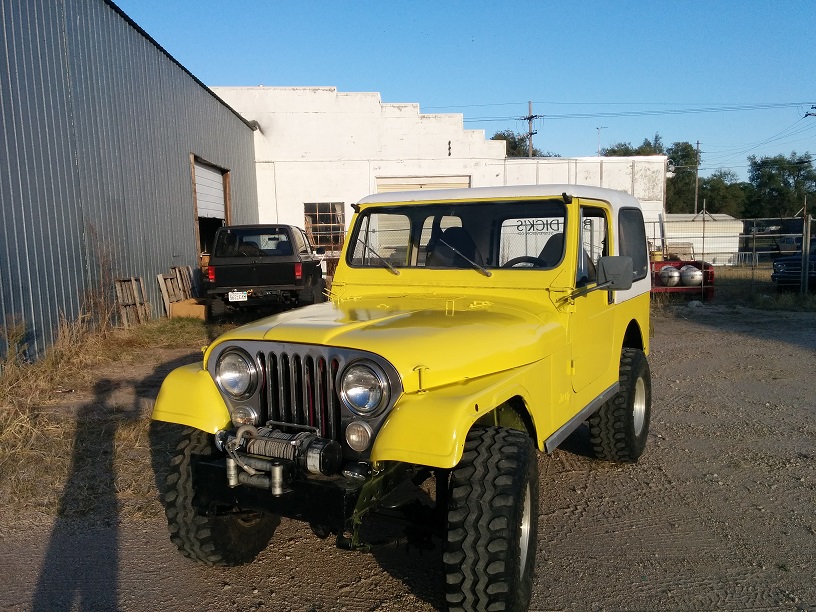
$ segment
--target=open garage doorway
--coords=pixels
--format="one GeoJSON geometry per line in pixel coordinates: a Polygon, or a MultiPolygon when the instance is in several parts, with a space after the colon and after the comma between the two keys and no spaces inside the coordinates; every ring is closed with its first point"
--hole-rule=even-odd
{"type": "Polygon", "coordinates": [[[197,240],[199,251],[199,267],[202,272],[206,271],[216,231],[222,226],[229,223],[230,204],[229,199],[229,171],[207,163],[192,155],[194,205],[197,219],[196,228],[197,240]]]}

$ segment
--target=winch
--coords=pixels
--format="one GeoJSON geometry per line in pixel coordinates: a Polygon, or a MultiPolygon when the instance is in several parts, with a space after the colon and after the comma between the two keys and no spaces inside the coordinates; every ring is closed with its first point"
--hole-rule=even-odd
{"type": "Polygon", "coordinates": [[[286,433],[274,427],[275,422],[269,422],[266,426],[257,428],[248,424],[235,430],[217,432],[215,438],[216,446],[227,453],[227,479],[230,487],[236,487],[242,484],[269,490],[274,495],[281,495],[287,492],[286,484],[293,476],[294,470],[313,475],[333,476],[339,473],[342,457],[342,449],[338,442],[319,436],[311,430],[294,433],[286,433]]]}

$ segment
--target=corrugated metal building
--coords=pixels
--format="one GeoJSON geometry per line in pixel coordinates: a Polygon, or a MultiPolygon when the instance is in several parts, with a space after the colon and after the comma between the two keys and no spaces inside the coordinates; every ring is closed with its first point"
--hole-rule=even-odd
{"type": "MultiPolygon", "coordinates": [[[[19,317],[25,321],[30,356],[35,356],[52,342],[61,314],[71,321],[80,315],[84,297],[104,278],[142,276],[154,316],[164,312],[156,276],[174,266],[197,265],[198,255],[221,218],[233,223],[255,223],[258,213],[252,127],[176,61],[112,3],[105,0],[0,0],[0,118],[0,202],[3,220],[0,235],[0,328],[19,317]]],[[[5,342],[0,342],[0,355],[6,351],[5,342]]]]}

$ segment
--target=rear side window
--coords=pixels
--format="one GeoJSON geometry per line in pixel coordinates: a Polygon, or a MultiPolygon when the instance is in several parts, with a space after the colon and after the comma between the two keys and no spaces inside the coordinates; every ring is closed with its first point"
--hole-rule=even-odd
{"type": "Polygon", "coordinates": [[[619,255],[631,257],[633,261],[633,268],[634,280],[639,280],[646,277],[649,271],[648,250],[643,217],[640,209],[632,208],[624,208],[619,212],[619,255]]]}

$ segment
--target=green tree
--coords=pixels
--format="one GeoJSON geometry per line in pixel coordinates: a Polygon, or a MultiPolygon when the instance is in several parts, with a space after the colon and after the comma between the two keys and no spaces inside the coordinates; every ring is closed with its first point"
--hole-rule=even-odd
{"type": "MultiPolygon", "coordinates": [[[[526,134],[518,134],[510,130],[503,130],[495,133],[490,140],[502,140],[506,141],[506,153],[507,157],[528,157],[529,151],[528,140],[529,136],[526,134]]],[[[543,152],[539,149],[533,146],[533,157],[560,157],[560,155],[550,152],[543,152]]]]}
{"type": "Polygon", "coordinates": [[[792,217],[803,207],[806,194],[816,192],[816,169],[814,169],[812,156],[808,153],[802,155],[792,152],[790,156],[778,155],[770,157],[749,156],[749,180],[753,188],[753,196],[747,207],[747,212],[753,217],[792,217]]]}
{"type": "Polygon", "coordinates": [[[742,216],[746,201],[746,192],[743,185],[733,171],[727,170],[719,170],[708,177],[700,180],[699,197],[699,209],[702,210],[704,204],[707,211],[711,213],[723,213],[738,217],[742,216]]]}
{"type": "Polygon", "coordinates": [[[620,142],[606,148],[601,149],[601,156],[640,156],[661,155],[665,154],[665,149],[660,135],[657,132],[652,140],[646,138],[640,146],[635,148],[629,143],[620,142]]]}
{"type": "Polygon", "coordinates": [[[608,157],[628,157],[636,155],[634,146],[627,142],[619,142],[608,147],[602,148],[600,151],[601,156],[608,157]]]}
{"type": "Polygon", "coordinates": [[[697,155],[695,147],[689,142],[682,141],[674,143],[666,149],[666,154],[674,168],[673,176],[667,180],[666,189],[666,212],[671,213],[689,213],[694,212],[694,204],[695,184],[697,165],[697,155]]]}

